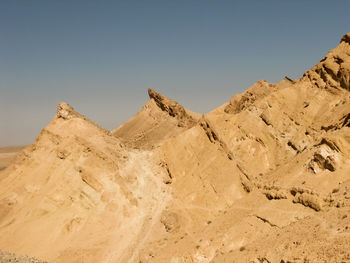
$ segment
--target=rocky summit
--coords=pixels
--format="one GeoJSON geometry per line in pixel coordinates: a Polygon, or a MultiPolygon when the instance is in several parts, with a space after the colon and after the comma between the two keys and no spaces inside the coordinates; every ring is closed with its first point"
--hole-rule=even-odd
{"type": "Polygon", "coordinates": [[[134,117],[111,132],[97,125],[65,103],[58,104],[57,114],[41,132],[34,143],[20,151],[13,160],[0,171],[0,249],[19,255],[27,255],[43,261],[68,263],[72,262],[179,263],[191,262],[200,263],[243,262],[269,263],[296,262],[350,262],[350,40],[350,33],[341,38],[341,43],[299,79],[293,80],[287,77],[276,84],[261,80],[241,94],[236,94],[223,105],[206,114],[197,114],[153,90],[148,91],[150,99],[134,117]]]}

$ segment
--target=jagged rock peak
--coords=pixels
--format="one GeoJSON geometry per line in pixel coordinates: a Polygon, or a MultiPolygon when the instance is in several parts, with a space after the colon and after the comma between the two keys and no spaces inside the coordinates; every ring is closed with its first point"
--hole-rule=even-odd
{"type": "Polygon", "coordinates": [[[350,90],[350,32],[342,37],[339,45],[334,49],[328,52],[328,54],[317,64],[310,70],[304,73],[304,77],[308,79],[317,87],[332,90],[341,89],[350,90]]]}
{"type": "Polygon", "coordinates": [[[348,33],[344,35],[341,40],[340,43],[342,42],[349,43],[350,45],[350,33],[348,33]]]}
{"type": "Polygon", "coordinates": [[[79,117],[81,115],[74,111],[74,110],[72,106],[67,103],[63,102],[62,102],[58,104],[57,109],[57,117],[60,118],[67,120],[75,117],[79,117]]]}
{"type": "Polygon", "coordinates": [[[179,119],[181,123],[188,122],[194,122],[193,118],[187,113],[185,108],[177,102],[168,98],[165,96],[149,88],[148,92],[150,99],[153,99],[158,107],[163,111],[167,112],[170,116],[175,117],[179,119]]]}
{"type": "Polygon", "coordinates": [[[180,104],[153,90],[149,88],[148,91],[149,97],[155,101],[158,107],[159,107],[164,111],[168,112],[170,116],[174,117],[179,114],[184,113],[185,109],[180,104]]]}
{"type": "Polygon", "coordinates": [[[57,108],[57,112],[56,117],[65,120],[69,120],[75,118],[79,118],[95,126],[101,130],[102,131],[108,134],[110,133],[109,131],[103,128],[83,115],[75,111],[73,107],[67,103],[63,102],[62,102],[58,104],[57,108]]]}

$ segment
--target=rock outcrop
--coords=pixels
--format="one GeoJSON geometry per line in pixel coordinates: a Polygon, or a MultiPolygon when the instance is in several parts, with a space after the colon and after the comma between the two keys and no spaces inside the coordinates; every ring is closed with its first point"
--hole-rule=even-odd
{"type": "Polygon", "coordinates": [[[275,85],[268,82],[264,80],[260,80],[246,91],[242,94],[237,94],[233,96],[230,100],[228,105],[224,108],[226,113],[231,113],[235,114],[241,112],[241,111],[246,109],[253,105],[257,100],[261,100],[271,92],[272,92],[275,85]]]}
{"type": "Polygon", "coordinates": [[[316,65],[309,71],[304,74],[304,77],[308,78],[312,83],[321,88],[336,89],[342,88],[343,89],[350,90],[350,35],[346,33],[341,40],[340,45],[336,48],[332,50],[316,65]]]}
{"type": "Polygon", "coordinates": [[[57,109],[57,117],[60,118],[67,120],[76,117],[81,117],[81,115],[80,115],[74,111],[74,109],[68,104],[64,102],[58,104],[57,109]]]}
{"type": "Polygon", "coordinates": [[[192,116],[195,114],[190,115],[188,111],[181,105],[177,102],[170,99],[151,89],[148,89],[148,92],[150,99],[153,99],[158,107],[163,111],[167,112],[171,117],[173,117],[177,118],[179,122],[178,125],[182,127],[185,126],[189,127],[193,126],[196,122],[195,118],[192,116]]]}
{"type": "Polygon", "coordinates": [[[186,109],[177,102],[170,99],[151,89],[147,89],[150,99],[133,118],[112,131],[112,133],[130,147],[146,149],[153,148],[166,140],[175,136],[194,126],[198,121],[201,116],[186,109]]]}

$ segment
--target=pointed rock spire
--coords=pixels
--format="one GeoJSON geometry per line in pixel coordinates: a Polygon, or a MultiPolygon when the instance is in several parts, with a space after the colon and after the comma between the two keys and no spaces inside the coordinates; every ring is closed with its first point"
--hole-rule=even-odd
{"type": "Polygon", "coordinates": [[[341,40],[340,43],[343,42],[350,44],[350,33],[348,33],[344,35],[341,40]]]}
{"type": "Polygon", "coordinates": [[[158,107],[162,109],[164,111],[168,112],[170,116],[174,117],[178,115],[185,115],[185,110],[183,106],[182,106],[178,103],[153,90],[149,88],[148,91],[149,97],[155,101],[158,107]]]}
{"type": "Polygon", "coordinates": [[[59,118],[66,119],[64,120],[70,119],[74,117],[78,117],[81,115],[74,111],[73,107],[68,104],[69,103],[62,102],[58,104],[57,109],[57,117],[59,118]]]}
{"type": "Polygon", "coordinates": [[[185,108],[177,102],[168,98],[165,96],[149,88],[148,92],[150,99],[153,99],[158,107],[163,111],[167,112],[170,116],[175,117],[180,120],[181,124],[190,123],[194,123],[195,121],[187,112],[185,108]]]}
{"type": "Polygon", "coordinates": [[[111,133],[110,132],[97,124],[89,119],[83,115],[75,111],[73,107],[67,103],[63,102],[62,102],[58,104],[57,109],[56,117],[59,119],[68,120],[75,118],[78,118],[83,120],[93,125],[102,131],[107,134],[111,133]]]}

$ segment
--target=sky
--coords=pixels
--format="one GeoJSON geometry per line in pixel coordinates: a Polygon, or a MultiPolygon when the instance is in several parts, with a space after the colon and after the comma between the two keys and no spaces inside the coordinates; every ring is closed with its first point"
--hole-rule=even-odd
{"type": "Polygon", "coordinates": [[[128,1],[78,0],[1,0],[0,5],[0,146],[31,144],[41,131],[55,116],[57,104],[64,101],[72,105],[75,109],[106,129],[113,129],[133,116],[148,101],[147,89],[151,88],[177,101],[192,111],[206,113],[228,101],[232,95],[242,92],[261,78],[271,82],[278,82],[286,76],[298,78],[321,59],[331,49],[337,46],[342,36],[350,31],[350,1],[296,0],[284,1],[278,0],[254,1],[192,0],[128,1]]]}

